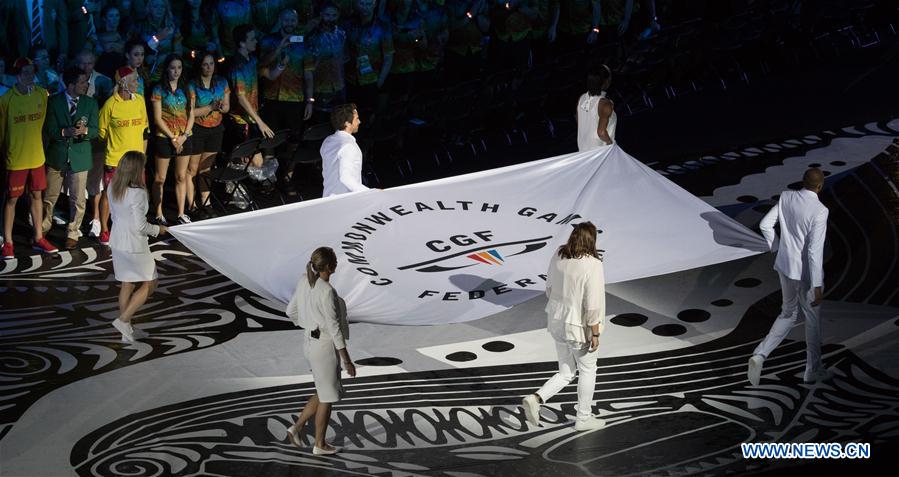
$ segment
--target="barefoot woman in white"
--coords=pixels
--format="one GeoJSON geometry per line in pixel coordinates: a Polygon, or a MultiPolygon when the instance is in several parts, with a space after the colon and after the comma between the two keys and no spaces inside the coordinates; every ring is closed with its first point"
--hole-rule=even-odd
{"type": "Polygon", "coordinates": [[[612,101],[607,96],[607,90],[611,83],[611,71],[606,65],[600,65],[599,67],[589,72],[587,78],[588,91],[579,97],[577,109],[577,135],[578,151],[582,152],[614,143],[617,124],[617,118],[612,101]]]}
{"type": "Polygon", "coordinates": [[[592,415],[592,405],[596,376],[599,337],[604,324],[605,308],[604,277],[603,265],[596,249],[597,228],[590,221],[575,225],[566,245],[562,246],[553,256],[549,266],[546,282],[546,294],[549,300],[545,309],[547,316],[547,328],[554,340],[559,360],[559,372],[554,375],[534,394],[526,396],[522,401],[527,419],[534,426],[539,425],[539,405],[546,402],[565,387],[578,375],[578,380],[575,430],[582,431],[597,429],[604,426],[604,421],[592,415]]]}
{"type": "Polygon", "coordinates": [[[330,247],[319,247],[313,253],[306,267],[306,273],[301,276],[286,312],[293,322],[305,330],[304,354],[311,367],[316,392],[310,399],[295,424],[288,429],[288,437],[296,447],[301,447],[298,437],[308,420],[314,417],[315,431],[313,455],[325,455],[337,453],[339,449],[326,442],[325,437],[333,403],[340,401],[343,390],[340,380],[340,359],[351,378],[357,374],[347,351],[345,342],[349,332],[344,304],[330,284],[329,279],[336,269],[338,259],[330,247]]]}
{"type": "Polygon", "coordinates": [[[119,298],[120,316],[113,322],[113,326],[121,332],[123,342],[132,342],[136,339],[146,337],[146,333],[131,326],[131,320],[139,307],[143,305],[155,289],[157,284],[157,273],[154,259],[150,253],[148,237],[166,233],[167,227],[149,224],[146,220],[146,214],[148,210],[148,195],[144,178],[144,170],[146,157],[142,152],[128,151],[121,159],[109,186],[108,197],[111,216],[114,224],[110,237],[110,245],[115,278],[122,283],[119,298]]]}

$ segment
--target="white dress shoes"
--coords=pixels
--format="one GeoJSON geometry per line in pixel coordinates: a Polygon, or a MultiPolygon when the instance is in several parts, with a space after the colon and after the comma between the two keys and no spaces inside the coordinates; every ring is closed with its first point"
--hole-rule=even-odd
{"type": "Polygon", "coordinates": [[[590,416],[590,417],[582,419],[577,419],[574,427],[576,431],[586,431],[600,429],[605,427],[606,423],[604,420],[594,416],[590,416]]]}
{"type": "Polygon", "coordinates": [[[332,445],[330,449],[324,449],[317,446],[313,446],[313,455],[332,455],[338,453],[340,450],[340,448],[332,445]]]}
{"type": "Polygon", "coordinates": [[[536,427],[539,426],[539,415],[540,405],[535,395],[531,394],[522,399],[522,405],[524,409],[526,417],[529,423],[536,427]]]}
{"type": "Polygon", "coordinates": [[[133,329],[130,323],[126,323],[120,320],[121,319],[117,319],[112,322],[113,327],[117,329],[121,334],[122,342],[129,343],[133,343],[135,339],[133,333],[133,329]]]}
{"type": "Polygon", "coordinates": [[[751,357],[748,362],[748,380],[752,386],[756,386],[759,384],[760,376],[763,367],[764,357],[756,354],[751,357]]]}

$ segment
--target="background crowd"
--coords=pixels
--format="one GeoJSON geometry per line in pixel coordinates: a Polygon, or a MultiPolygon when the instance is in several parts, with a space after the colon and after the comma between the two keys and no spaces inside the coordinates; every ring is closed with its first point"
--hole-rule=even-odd
{"type": "MultiPolygon", "coordinates": [[[[0,6],[0,96],[0,141],[4,158],[4,256],[12,257],[12,226],[17,208],[32,219],[35,247],[46,252],[56,250],[42,235],[55,223],[69,222],[65,248],[75,248],[82,233],[107,242],[110,228],[103,191],[123,153],[134,148],[147,152],[152,222],[188,222],[208,200],[208,182],[200,180],[221,154],[243,139],[289,130],[287,142],[254,158],[252,165],[260,168],[267,157],[290,157],[311,125],[326,124],[332,106],[350,101],[358,105],[368,140],[408,152],[411,141],[427,137],[419,126],[424,118],[440,128],[442,138],[478,151],[470,137],[486,122],[511,124],[541,108],[563,107],[570,116],[585,77],[564,65],[564,58],[607,63],[651,107],[652,92],[643,91],[641,74],[654,75],[653,66],[686,62],[695,66],[693,32],[706,39],[710,27],[693,27],[685,18],[721,18],[745,11],[753,16],[740,25],[771,24],[772,17],[801,30],[811,8],[799,1],[579,0],[185,0],[6,0],[0,6]],[[635,47],[668,41],[675,33],[682,50],[656,62],[657,49],[635,47]],[[61,190],[69,197],[70,211],[53,211],[61,190]],[[503,88],[518,95],[513,105],[501,94],[503,88]],[[425,97],[424,92],[443,92],[442,97],[425,97]],[[397,126],[414,131],[409,140],[397,126]],[[546,97],[560,91],[561,102],[546,97]],[[679,25],[666,31],[662,23],[679,25]],[[91,225],[82,231],[82,218],[91,225]]],[[[276,177],[285,187],[291,183],[291,169],[282,165],[276,177]]],[[[639,103],[623,97],[615,105],[630,111],[639,103]]],[[[399,163],[397,172],[412,169],[399,163]]]]}

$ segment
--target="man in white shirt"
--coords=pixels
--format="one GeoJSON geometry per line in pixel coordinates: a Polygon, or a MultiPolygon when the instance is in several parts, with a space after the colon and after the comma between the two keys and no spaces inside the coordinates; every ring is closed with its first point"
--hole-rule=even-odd
{"type": "Polygon", "coordinates": [[[355,103],[334,106],[330,116],[331,123],[336,132],[325,139],[320,149],[323,171],[323,197],[351,192],[363,191],[370,189],[362,183],[362,169],[363,155],[353,135],[357,132],[361,123],[355,103]]]}
{"type": "Polygon", "coordinates": [[[813,168],[806,171],[803,177],[803,189],[796,191],[789,190],[781,193],[777,205],[770,210],[761,221],[760,228],[772,251],[777,251],[774,269],[779,273],[783,299],[782,310],[765,339],[758,345],[749,361],[748,378],[752,385],[758,384],[764,360],[781,343],[797,320],[797,313],[800,309],[805,318],[807,357],[804,379],[806,383],[824,380],[829,377],[821,360],[821,335],[818,312],[822,297],[823,273],[823,256],[828,210],[819,200],[818,193],[823,189],[824,175],[819,169],[813,168]],[[773,226],[780,221],[781,235],[777,237],[773,226]]]}

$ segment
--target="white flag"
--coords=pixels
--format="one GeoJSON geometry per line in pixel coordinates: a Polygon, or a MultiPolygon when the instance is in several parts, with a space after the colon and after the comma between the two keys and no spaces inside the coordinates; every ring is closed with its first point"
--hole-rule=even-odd
{"type": "Polygon", "coordinates": [[[469,321],[490,315],[543,293],[550,256],[567,240],[573,224],[589,220],[599,228],[597,247],[603,250],[606,282],[611,283],[669,273],[745,257],[767,250],[763,239],[614,146],[382,191],[373,190],[309,201],[171,227],[173,235],[207,263],[240,285],[262,296],[287,303],[314,248],[330,245],[337,253],[339,264],[331,283],[346,301],[350,320],[392,324],[439,324],[469,321]]]}

